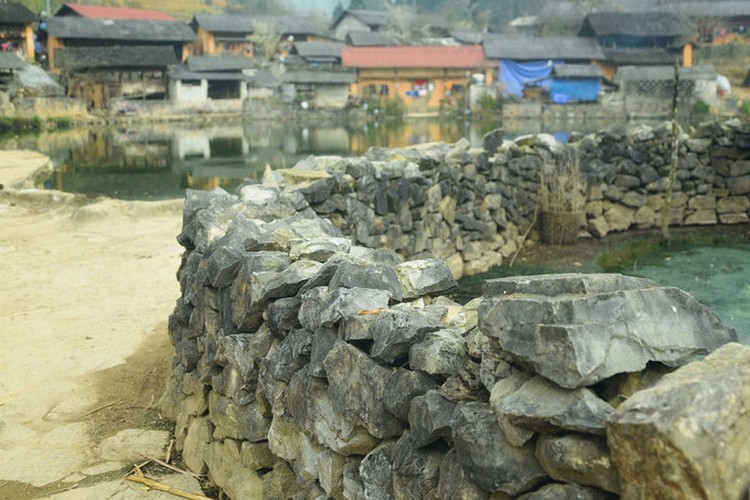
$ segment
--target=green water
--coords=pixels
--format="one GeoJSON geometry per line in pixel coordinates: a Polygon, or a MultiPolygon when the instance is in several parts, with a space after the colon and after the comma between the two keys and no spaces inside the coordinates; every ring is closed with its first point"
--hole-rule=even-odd
{"type": "Polygon", "coordinates": [[[695,237],[691,240],[675,240],[664,249],[656,239],[635,241],[605,252],[594,262],[560,262],[547,266],[516,265],[512,268],[504,267],[495,268],[486,273],[460,280],[461,294],[457,300],[465,300],[481,294],[481,285],[485,280],[500,277],[567,272],[615,272],[652,279],[659,285],[679,288],[689,293],[719,316],[725,325],[735,328],[741,343],[750,345],[750,244],[746,237],[736,236],[731,238],[695,237]]]}

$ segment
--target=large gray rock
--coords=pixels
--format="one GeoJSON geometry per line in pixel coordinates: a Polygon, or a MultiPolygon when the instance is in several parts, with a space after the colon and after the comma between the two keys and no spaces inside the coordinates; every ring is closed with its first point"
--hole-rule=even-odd
{"type": "Polygon", "coordinates": [[[527,491],[548,477],[534,455],[534,444],[530,443],[522,447],[516,447],[510,444],[497,424],[495,413],[488,404],[478,402],[460,403],[456,406],[452,428],[452,434],[459,461],[467,478],[482,489],[489,492],[500,491],[513,495],[527,491]]]}
{"type": "Polygon", "coordinates": [[[745,499],[750,488],[750,353],[750,347],[732,343],[721,347],[702,361],[693,363],[667,375],[653,387],[639,392],[619,407],[607,424],[607,436],[613,460],[619,471],[623,498],[726,498],[745,499]]]}
{"type": "Polygon", "coordinates": [[[425,498],[435,498],[439,477],[439,467],[443,457],[443,452],[426,448],[419,448],[413,440],[410,432],[406,431],[395,444],[392,450],[394,495],[398,498],[410,499],[425,498]]]}
{"type": "Polygon", "coordinates": [[[330,327],[338,323],[342,319],[369,312],[387,308],[391,296],[388,291],[379,289],[361,288],[336,288],[327,294],[324,300],[323,307],[319,317],[320,325],[330,327]]]}
{"type": "Polygon", "coordinates": [[[468,357],[465,340],[460,336],[449,330],[443,329],[426,334],[424,340],[411,346],[409,353],[409,365],[411,369],[422,371],[430,375],[449,376],[460,372],[468,362],[468,357]]]}
{"type": "Polygon", "coordinates": [[[576,388],[593,384],[617,373],[639,371],[650,361],[656,361],[672,366],[682,364],[697,354],[705,353],[737,338],[734,330],[724,327],[717,316],[684,291],[674,288],[656,287],[648,280],[617,275],[567,275],[566,274],[493,280],[485,284],[485,295],[479,307],[479,325],[487,336],[496,338],[503,349],[519,362],[531,366],[538,373],[565,388],[576,388]]]}
{"type": "Polygon", "coordinates": [[[376,289],[388,292],[391,299],[397,302],[401,301],[403,296],[401,286],[394,270],[390,267],[371,263],[357,259],[351,258],[341,262],[337,267],[329,283],[329,290],[332,291],[338,287],[376,289]]]}
{"type": "Polygon", "coordinates": [[[226,438],[241,439],[254,442],[266,440],[271,421],[264,417],[257,401],[246,405],[238,405],[228,398],[224,398],[212,391],[209,395],[209,418],[214,427],[213,437],[220,440],[226,438]]]}
{"type": "Polygon", "coordinates": [[[443,499],[466,500],[484,500],[490,496],[468,480],[457,458],[455,447],[447,453],[440,466],[440,474],[437,493],[437,498],[443,499]]]}
{"type": "Polygon", "coordinates": [[[323,362],[329,383],[328,393],[337,410],[346,415],[354,421],[362,423],[372,435],[382,439],[399,435],[403,427],[400,421],[387,410],[383,403],[385,388],[392,372],[374,362],[364,353],[353,346],[342,342],[332,348],[323,362]]]}
{"type": "Polygon", "coordinates": [[[395,499],[393,487],[393,450],[395,445],[395,441],[390,441],[383,444],[369,453],[362,461],[359,468],[359,473],[364,489],[364,498],[368,500],[388,500],[395,499]]]}
{"type": "Polygon", "coordinates": [[[536,376],[524,384],[516,391],[500,400],[495,407],[498,414],[507,418],[515,425],[539,432],[556,432],[561,429],[601,435],[605,434],[605,422],[614,410],[610,405],[596,396],[591,390],[584,388],[572,390],[560,388],[541,377],[536,376]]]}
{"type": "Polygon", "coordinates": [[[369,330],[370,335],[374,342],[370,352],[373,358],[388,364],[393,364],[397,359],[407,356],[412,345],[421,341],[427,333],[441,329],[440,317],[428,314],[425,310],[409,307],[384,311],[377,316],[369,330]]]}
{"type": "Polygon", "coordinates": [[[339,252],[348,253],[351,247],[350,239],[337,237],[330,237],[328,238],[317,238],[305,240],[291,240],[290,245],[290,256],[292,260],[307,259],[321,262],[325,262],[335,254],[339,252]]]}
{"type": "Polygon", "coordinates": [[[544,470],[554,479],[559,481],[592,486],[614,493],[619,493],[619,477],[617,471],[612,463],[609,449],[604,438],[577,434],[559,435],[542,435],[537,441],[536,455],[544,470]]]}
{"type": "Polygon", "coordinates": [[[582,486],[575,484],[552,483],[542,487],[534,492],[527,493],[518,497],[518,500],[607,500],[611,499],[611,495],[601,490],[590,487],[582,486]]]}
{"type": "Polygon", "coordinates": [[[450,422],[456,405],[441,396],[440,392],[436,390],[430,390],[423,395],[415,397],[411,403],[408,417],[412,441],[416,447],[424,447],[440,439],[450,438],[451,434],[450,422]]]}
{"type": "Polygon", "coordinates": [[[408,415],[410,408],[411,402],[415,397],[423,395],[428,391],[437,387],[437,383],[430,377],[420,372],[399,368],[391,377],[385,386],[384,405],[389,412],[404,422],[408,422],[408,415]]]}
{"type": "Polygon", "coordinates": [[[410,261],[400,264],[396,268],[396,273],[403,289],[403,295],[404,299],[412,299],[422,296],[445,295],[457,290],[458,286],[447,264],[443,261],[436,259],[425,259],[410,261]]]}

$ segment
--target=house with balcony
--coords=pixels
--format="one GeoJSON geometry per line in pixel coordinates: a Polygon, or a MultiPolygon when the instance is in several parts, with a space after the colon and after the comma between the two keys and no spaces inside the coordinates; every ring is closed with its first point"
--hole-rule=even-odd
{"type": "Polygon", "coordinates": [[[602,67],[606,78],[614,79],[618,67],[636,65],[659,65],[672,64],[676,58],[680,59],[682,66],[688,67],[692,66],[693,35],[696,31],[694,25],[684,16],[670,12],[593,12],[584,17],[578,36],[594,38],[603,50],[605,57],[602,67]]]}
{"type": "Polygon", "coordinates": [[[0,51],[5,52],[16,52],[29,62],[33,62],[35,57],[34,34],[32,26],[36,20],[36,16],[29,9],[23,5],[18,3],[6,3],[2,2],[0,5],[0,51]]]}
{"type": "Polygon", "coordinates": [[[453,106],[468,102],[468,88],[475,74],[486,75],[485,57],[481,45],[448,47],[432,46],[344,47],[342,51],[342,65],[356,71],[356,81],[352,86],[352,95],[363,98],[392,99],[400,99],[405,105],[408,112],[414,113],[436,111],[446,106],[453,106]]]}
{"type": "Polygon", "coordinates": [[[281,16],[259,15],[248,16],[236,15],[198,14],[193,17],[190,25],[196,35],[195,50],[195,55],[216,55],[223,54],[242,55],[248,57],[263,56],[250,37],[258,31],[263,31],[275,34],[278,40],[276,52],[282,55],[287,55],[295,42],[308,42],[324,39],[321,29],[304,17],[296,16],[281,16]]]}
{"type": "Polygon", "coordinates": [[[384,31],[391,23],[391,18],[389,13],[383,11],[348,9],[341,12],[333,22],[330,29],[335,39],[344,41],[350,32],[370,32],[372,33],[384,31]]]}
{"type": "Polygon", "coordinates": [[[185,60],[196,37],[188,25],[179,21],[99,18],[86,18],[71,16],[50,17],[46,21],[47,44],[50,71],[60,74],[61,68],[57,60],[57,51],[64,48],[76,48],[83,52],[87,50],[119,47],[118,53],[125,53],[129,48],[140,47],[148,47],[160,53],[165,48],[171,49],[178,63],[185,60]]]}

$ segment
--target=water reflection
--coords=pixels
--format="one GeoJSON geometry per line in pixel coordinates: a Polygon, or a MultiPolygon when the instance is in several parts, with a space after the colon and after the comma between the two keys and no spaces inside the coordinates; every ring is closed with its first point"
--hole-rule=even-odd
{"type": "MultiPolygon", "coordinates": [[[[288,168],[309,155],[361,155],[373,146],[398,147],[437,141],[453,142],[466,137],[473,146],[481,146],[483,134],[502,125],[494,121],[440,120],[432,119],[387,123],[345,124],[320,126],[267,122],[232,123],[215,125],[175,124],[79,129],[30,137],[15,138],[0,145],[4,149],[31,149],[50,155],[58,168],[49,186],[63,191],[84,193],[92,196],[105,195],[125,199],[150,199],[182,197],[185,188],[210,189],[220,186],[230,190],[245,179],[260,180],[267,165],[273,168],[288,168]]],[[[607,127],[609,123],[601,121],[546,123],[534,119],[503,124],[507,137],[514,137],[530,133],[549,132],[564,141],[572,130],[591,132],[607,127]]]]}

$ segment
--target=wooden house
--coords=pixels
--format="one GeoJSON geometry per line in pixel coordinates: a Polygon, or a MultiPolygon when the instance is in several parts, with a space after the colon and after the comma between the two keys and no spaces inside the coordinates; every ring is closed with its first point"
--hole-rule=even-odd
{"type": "Polygon", "coordinates": [[[55,51],[56,62],[69,97],[77,97],[85,100],[89,109],[108,109],[114,99],[132,100],[142,100],[165,99],[167,92],[167,67],[178,62],[175,52],[171,46],[106,46],[104,47],[63,47],[55,51]]]}
{"type": "Polygon", "coordinates": [[[350,32],[375,32],[384,31],[391,23],[390,13],[380,11],[349,9],[341,12],[339,16],[333,21],[330,31],[333,33],[333,38],[344,41],[350,32]]]}
{"type": "Polygon", "coordinates": [[[26,7],[18,3],[8,3],[0,2],[0,51],[7,52],[19,52],[28,62],[33,62],[35,54],[34,39],[34,35],[32,25],[36,20],[36,16],[26,7]]]}
{"type": "Polygon", "coordinates": [[[645,60],[652,60],[656,64],[664,64],[665,53],[670,55],[673,62],[675,57],[681,57],[683,67],[692,66],[692,37],[696,28],[686,17],[670,12],[597,12],[586,15],[578,34],[582,37],[594,37],[608,56],[607,61],[602,65],[606,78],[613,78],[619,66],[630,64],[648,64],[645,60]]]}
{"type": "Polygon", "coordinates": [[[483,37],[484,56],[497,68],[497,79],[502,95],[521,97],[526,82],[537,82],[550,76],[556,64],[593,64],[603,61],[605,57],[602,50],[593,38],[565,36],[545,37],[488,34],[483,37]]]}
{"type": "Polygon", "coordinates": [[[68,16],[47,18],[49,65],[50,71],[60,72],[56,59],[56,51],[62,48],[77,48],[86,49],[112,47],[122,47],[124,52],[129,47],[152,47],[155,51],[167,46],[173,51],[178,61],[183,61],[188,57],[191,44],[195,39],[195,35],[186,23],[174,21],[159,21],[151,20],[83,18],[68,16]]]}
{"type": "Polygon", "coordinates": [[[385,99],[401,99],[409,111],[420,112],[440,109],[446,99],[466,91],[473,74],[485,72],[484,54],[480,45],[447,47],[433,46],[357,47],[344,47],[342,51],[342,65],[356,70],[357,79],[352,88],[352,96],[377,97],[385,99]]]}
{"type": "Polygon", "coordinates": [[[724,44],[737,42],[742,43],[748,42],[746,34],[750,26],[750,2],[744,1],[733,0],[729,1],[723,1],[685,2],[668,6],[673,10],[689,18],[694,24],[697,30],[698,41],[701,43],[724,44]]]}
{"type": "Polygon", "coordinates": [[[197,37],[195,48],[195,55],[215,55],[224,54],[243,55],[247,57],[254,57],[258,49],[249,38],[258,30],[266,30],[278,36],[278,43],[277,52],[283,55],[288,54],[294,42],[316,41],[322,38],[321,30],[306,18],[295,16],[268,16],[264,15],[250,16],[231,15],[197,14],[193,18],[190,24],[197,37]]]}

